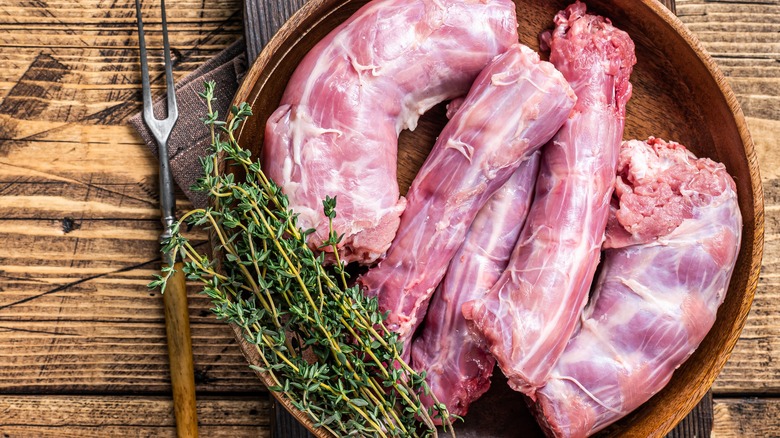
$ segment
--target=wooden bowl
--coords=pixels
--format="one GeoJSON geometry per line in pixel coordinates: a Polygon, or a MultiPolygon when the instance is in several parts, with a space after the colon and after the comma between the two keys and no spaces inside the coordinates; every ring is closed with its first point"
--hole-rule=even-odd
{"type": "MultiPolygon", "coordinates": [[[[632,78],[635,93],[628,105],[624,138],[646,139],[650,135],[686,144],[694,153],[724,163],[736,182],[744,226],[740,253],[724,304],[720,307],[715,325],[696,352],[674,375],[667,387],[631,414],[603,432],[602,436],[662,436],[671,430],[701,399],[722,369],[740,335],[756,289],[763,248],[763,196],[754,148],[741,109],[724,77],[698,41],[676,17],[654,0],[588,0],[589,10],[610,17],[616,26],[628,32],[636,44],[637,63],[632,78]]],[[[311,0],[287,22],[265,48],[249,71],[232,103],[249,102],[255,115],[239,132],[238,142],[258,157],[262,144],[266,119],[277,107],[287,83],[296,66],[313,45],[364,4],[366,0],[311,0]]],[[[459,425],[459,436],[492,437],[541,435],[541,431],[527,412],[521,397],[497,382],[486,397],[474,404],[464,424],[459,425]]],[[[414,132],[403,131],[399,144],[398,179],[404,194],[445,122],[443,105],[425,115],[414,132]]],[[[520,42],[538,50],[537,34],[551,25],[554,14],[572,1],[515,0],[518,14],[520,42]]],[[[274,393],[280,403],[319,437],[329,436],[314,428],[306,416],[293,408],[283,394],[274,393]]],[[[246,345],[239,333],[237,337],[249,362],[259,364],[257,353],[246,345]]],[[[267,377],[260,374],[260,378],[268,385],[267,377]]]]}

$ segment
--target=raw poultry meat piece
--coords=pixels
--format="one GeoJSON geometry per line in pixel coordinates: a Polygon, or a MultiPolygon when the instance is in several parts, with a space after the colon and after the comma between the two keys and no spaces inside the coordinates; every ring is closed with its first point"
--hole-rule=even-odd
{"type": "MultiPolygon", "coordinates": [[[[444,279],[432,297],[420,335],[412,343],[412,367],[419,371],[426,371],[428,383],[437,400],[446,405],[450,414],[463,416],[467,413],[469,405],[488,390],[495,360],[485,348],[484,342],[469,333],[461,309],[462,303],[482,296],[491,288],[506,267],[527,214],[539,165],[539,151],[521,165],[512,176],[488,201],[479,212],[474,220],[463,244],[451,261],[444,279]]],[[[425,406],[433,406],[432,398],[423,396],[425,406]]]]}
{"type": "Polygon", "coordinates": [[[614,184],[615,168],[624,126],[625,106],[631,94],[629,76],[635,63],[634,44],[626,33],[617,29],[604,17],[586,14],[585,4],[577,2],[555,16],[556,29],[542,38],[551,48],[550,60],[566,77],[579,98],[574,113],[550,143],[542,149],[542,160],[533,203],[507,269],[487,295],[464,305],[463,314],[484,337],[511,387],[533,398],[535,390],[543,385],[551,368],[563,350],[584,307],[597,264],[609,210],[609,203],[614,184]]]}
{"type": "Polygon", "coordinates": [[[312,247],[319,247],[328,237],[328,218],[324,216],[322,202],[326,196],[337,196],[337,216],[334,222],[336,233],[345,235],[339,246],[342,261],[370,263],[385,253],[396,232],[406,201],[400,197],[396,176],[398,135],[402,129],[414,129],[420,115],[439,102],[465,94],[478,74],[492,58],[503,52],[518,39],[514,2],[508,0],[375,0],[368,3],[316,45],[300,63],[289,82],[279,107],[267,121],[263,154],[263,168],[288,196],[290,206],[298,215],[298,226],[317,229],[308,239],[312,247]]]}
{"type": "Polygon", "coordinates": [[[635,409],[666,385],[673,373],[696,349],[714,323],[718,306],[723,302],[737,257],[741,236],[741,219],[734,183],[723,166],[705,158],[697,159],[681,145],[651,138],[648,142],[628,141],[621,149],[616,189],[619,205],[611,216],[607,234],[605,260],[591,301],[583,314],[580,331],[571,339],[546,384],[538,393],[536,409],[540,422],[550,435],[561,437],[584,437],[600,430],[635,409]]]}
{"type": "Polygon", "coordinates": [[[400,335],[404,358],[408,359],[411,337],[424,316],[431,296],[441,280],[451,259],[463,242],[467,231],[477,213],[494,192],[502,186],[520,165],[549,140],[569,116],[576,98],[562,75],[549,63],[540,61],[538,54],[527,47],[517,44],[494,60],[481,72],[461,106],[445,127],[408,191],[408,206],[401,219],[400,227],[385,260],[360,278],[369,295],[378,296],[380,310],[390,312],[385,324],[400,335]]]}

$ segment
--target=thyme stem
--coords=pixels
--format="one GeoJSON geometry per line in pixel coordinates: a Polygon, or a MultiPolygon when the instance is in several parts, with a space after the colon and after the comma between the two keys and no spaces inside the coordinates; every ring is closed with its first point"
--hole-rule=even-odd
{"type": "MultiPolygon", "coordinates": [[[[375,299],[369,299],[355,286],[349,286],[346,268],[339,255],[338,246],[341,238],[335,231],[336,197],[323,200],[324,213],[329,217],[329,239],[324,245],[332,255],[333,265],[326,265],[324,253],[314,252],[305,241],[312,230],[299,230],[295,213],[289,209],[287,199],[278,186],[264,174],[258,161],[252,161],[250,152],[238,146],[234,132],[252,112],[247,104],[232,108],[228,122],[222,121],[213,109],[214,83],[207,83],[202,96],[206,102],[208,113],[204,120],[211,134],[212,153],[201,161],[205,173],[194,188],[210,195],[211,207],[187,212],[173,228],[172,237],[163,244],[163,251],[175,251],[184,257],[184,274],[203,285],[203,292],[211,299],[216,317],[238,327],[260,357],[259,365],[252,368],[268,376],[273,391],[282,391],[295,407],[309,416],[316,425],[338,436],[415,437],[438,435],[431,416],[435,410],[447,428],[450,416],[437,401],[431,413],[421,404],[420,395],[428,390],[424,379],[400,358],[397,336],[385,327],[375,299]],[[212,257],[201,255],[181,233],[182,225],[208,228],[215,238],[212,257]],[[245,178],[239,182],[229,168],[242,170],[245,178]]],[[[167,270],[149,286],[163,288],[172,271],[167,270]]]]}

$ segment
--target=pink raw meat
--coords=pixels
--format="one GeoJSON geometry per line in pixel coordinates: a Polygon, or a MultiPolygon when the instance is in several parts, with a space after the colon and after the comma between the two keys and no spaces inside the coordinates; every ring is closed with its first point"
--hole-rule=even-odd
{"type": "Polygon", "coordinates": [[[467,231],[477,213],[492,194],[506,182],[518,166],[550,139],[569,116],[576,98],[563,77],[550,63],[540,61],[538,54],[527,47],[516,44],[489,64],[479,75],[462,105],[444,129],[411,186],[408,195],[408,206],[401,219],[400,227],[385,260],[361,278],[369,295],[378,296],[380,310],[390,312],[385,324],[397,333],[404,346],[404,357],[408,359],[411,337],[424,316],[431,296],[444,275],[449,262],[463,242],[467,231]]]}
{"type": "MultiPolygon", "coordinates": [[[[414,340],[412,348],[412,367],[419,371],[426,371],[428,383],[437,400],[447,406],[449,413],[461,416],[466,415],[469,405],[488,390],[495,360],[485,348],[484,341],[471,336],[461,311],[461,305],[467,301],[481,297],[491,288],[506,267],[527,214],[539,165],[539,151],[521,165],[512,176],[488,201],[479,212],[474,220],[463,244],[451,261],[444,279],[433,296],[419,337],[414,340]]],[[[430,397],[422,397],[426,406],[431,406],[433,402],[430,397]]]]}
{"type": "Polygon", "coordinates": [[[592,298],[583,315],[579,332],[571,339],[546,384],[538,393],[537,416],[549,435],[560,437],[584,437],[600,430],[635,409],[666,385],[673,373],[695,350],[713,325],[718,306],[723,302],[737,257],[741,236],[741,218],[733,181],[722,165],[705,158],[697,159],[681,145],[651,138],[648,142],[626,141],[621,149],[616,192],[620,206],[610,217],[603,267],[592,298]]]}
{"type": "Polygon", "coordinates": [[[577,2],[555,16],[556,29],[542,38],[551,46],[551,61],[565,76],[579,97],[574,114],[550,143],[543,148],[541,167],[533,203],[508,267],[486,297],[464,304],[463,314],[484,337],[512,388],[533,398],[535,390],[545,383],[550,369],[563,350],[584,307],[597,264],[609,212],[609,201],[614,185],[615,169],[624,126],[625,106],[631,94],[629,79],[635,60],[633,43],[626,33],[617,29],[605,18],[586,14],[585,4],[577,2]]]}
{"type": "Polygon", "coordinates": [[[368,3],[316,45],[300,63],[289,82],[280,105],[267,121],[263,154],[263,168],[288,196],[290,206],[298,215],[299,227],[317,229],[309,238],[309,244],[317,248],[328,236],[328,221],[323,212],[322,200],[327,196],[337,196],[337,216],[333,225],[338,234],[345,234],[340,246],[341,260],[371,263],[386,251],[395,234],[406,203],[400,196],[396,176],[398,135],[402,129],[414,129],[420,115],[439,102],[465,94],[476,76],[492,58],[503,52],[518,39],[514,3],[509,0],[375,0],[368,3]]]}

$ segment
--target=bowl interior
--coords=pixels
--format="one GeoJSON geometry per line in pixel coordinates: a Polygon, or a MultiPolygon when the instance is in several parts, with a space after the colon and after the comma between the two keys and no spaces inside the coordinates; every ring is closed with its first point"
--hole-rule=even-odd
{"type": "MultiPolygon", "coordinates": [[[[602,432],[603,436],[659,436],[666,433],[689,412],[707,391],[724,365],[744,325],[757,283],[763,244],[763,200],[755,155],[742,113],[722,75],[695,39],[674,16],[654,0],[592,0],[587,2],[589,9],[612,19],[616,26],[628,32],[636,44],[637,63],[632,76],[633,96],[628,105],[624,138],[646,139],[650,135],[685,144],[696,154],[724,163],[736,182],[744,225],[741,249],[725,302],[719,310],[716,324],[697,351],[674,375],[667,387],[629,416],[602,432]]],[[[238,142],[258,156],[262,147],[265,121],[277,107],[289,79],[299,62],[312,46],[364,4],[366,0],[311,0],[285,24],[253,65],[234,99],[234,103],[248,101],[255,115],[239,132],[238,142]]],[[[460,436],[490,437],[517,436],[517,430],[524,430],[523,436],[543,436],[518,395],[507,389],[498,370],[493,387],[485,398],[476,402],[458,430],[460,436]]],[[[399,139],[398,177],[402,193],[407,189],[446,121],[444,105],[439,105],[424,116],[414,132],[404,131],[399,139]]],[[[552,26],[553,14],[568,5],[569,1],[515,0],[518,14],[520,42],[538,51],[538,33],[552,26]]],[[[257,359],[247,347],[243,349],[251,363],[257,359]]],[[[300,412],[293,412],[300,419],[306,422],[300,412]]]]}

